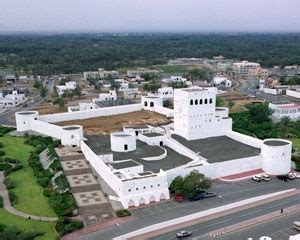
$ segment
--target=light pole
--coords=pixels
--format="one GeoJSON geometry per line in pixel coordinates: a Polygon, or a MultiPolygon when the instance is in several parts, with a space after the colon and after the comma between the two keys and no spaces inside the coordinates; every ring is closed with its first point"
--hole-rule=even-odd
{"type": "Polygon", "coordinates": [[[119,222],[116,224],[121,230],[121,239],[123,240],[124,238],[123,233],[124,235],[124,230],[122,226],[121,226],[119,222]]]}
{"type": "MultiPolygon", "coordinates": [[[[225,208],[225,212],[227,209],[227,200],[221,195],[217,196],[223,200],[225,204],[224,206],[225,208]]],[[[225,224],[224,231],[226,234],[226,219],[227,221],[226,216],[226,212],[224,216],[225,216],[225,222],[224,220],[225,224]]]]}

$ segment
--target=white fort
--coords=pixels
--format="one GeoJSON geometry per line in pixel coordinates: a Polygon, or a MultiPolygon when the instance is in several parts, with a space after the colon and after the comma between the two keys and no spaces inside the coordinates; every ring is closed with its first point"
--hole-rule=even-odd
{"type": "Polygon", "coordinates": [[[216,88],[187,88],[183,89],[175,89],[174,100],[174,127],[175,133],[183,137],[188,140],[202,139],[212,137],[224,135],[227,130],[231,130],[232,120],[228,116],[228,109],[224,108],[216,108],[216,88]]]}
{"type": "Polygon", "coordinates": [[[61,140],[62,145],[71,147],[76,146],[80,147],[82,154],[92,168],[95,175],[109,186],[114,193],[114,197],[126,208],[164,200],[170,198],[168,187],[177,175],[185,176],[195,169],[213,179],[251,171],[263,170],[267,174],[276,175],[287,174],[291,169],[291,141],[279,139],[270,139],[262,140],[232,131],[232,122],[227,108],[215,107],[217,88],[190,87],[192,88],[174,89],[174,109],[163,107],[163,97],[155,96],[145,96],[141,99],[141,103],[92,109],[62,113],[42,115],[35,111],[16,112],[17,131],[25,133],[37,133],[49,136],[61,140]],[[122,114],[143,110],[153,111],[174,119],[170,124],[156,127],[146,125],[124,126],[123,131],[114,132],[109,135],[84,135],[82,127],[78,125],[66,126],[62,127],[55,124],[64,121],[85,119],[122,114]]]}

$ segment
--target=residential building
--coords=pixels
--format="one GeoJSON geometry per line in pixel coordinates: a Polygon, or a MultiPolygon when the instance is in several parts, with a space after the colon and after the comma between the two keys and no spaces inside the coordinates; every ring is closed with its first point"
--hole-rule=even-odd
{"type": "Polygon", "coordinates": [[[277,122],[281,120],[281,118],[285,117],[289,117],[292,121],[295,121],[300,120],[300,104],[290,103],[269,103],[269,108],[273,110],[272,117],[273,121],[277,122]]]}
{"type": "Polygon", "coordinates": [[[255,75],[257,75],[258,70],[259,72],[260,64],[258,63],[251,62],[245,61],[241,61],[243,62],[239,62],[233,63],[233,71],[235,75],[235,76],[240,77],[247,77],[255,75]]]}
{"type": "Polygon", "coordinates": [[[27,101],[27,97],[26,99],[25,94],[18,94],[18,92],[17,91],[13,91],[12,94],[7,94],[6,96],[2,97],[3,96],[1,93],[0,100],[0,108],[10,108],[15,107],[27,101]]]}
{"type": "Polygon", "coordinates": [[[56,85],[57,92],[59,96],[63,95],[64,93],[68,91],[73,90],[77,87],[77,85],[75,81],[68,81],[70,82],[66,82],[65,85],[56,85]]]}

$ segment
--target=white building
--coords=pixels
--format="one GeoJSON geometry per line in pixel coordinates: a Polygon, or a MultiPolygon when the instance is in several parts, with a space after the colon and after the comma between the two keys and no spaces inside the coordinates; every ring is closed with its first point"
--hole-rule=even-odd
{"type": "Polygon", "coordinates": [[[290,89],[286,90],[286,95],[291,96],[289,97],[299,98],[300,100],[300,88],[298,89],[294,89],[296,90],[290,89]]]}
{"type": "Polygon", "coordinates": [[[134,76],[140,75],[140,76],[144,74],[158,74],[159,72],[159,70],[146,68],[138,68],[135,70],[128,70],[127,72],[127,76],[132,77],[136,77],[134,76]]]}
{"type": "Polygon", "coordinates": [[[15,107],[27,101],[27,99],[24,94],[18,94],[18,92],[17,91],[13,91],[12,94],[9,94],[4,97],[0,97],[0,108],[10,108],[15,107]]]}
{"type": "Polygon", "coordinates": [[[173,98],[174,96],[174,89],[171,87],[162,87],[164,88],[160,88],[155,92],[148,93],[148,96],[153,96],[160,97],[164,99],[173,98]]]}
{"type": "Polygon", "coordinates": [[[64,93],[68,91],[73,90],[77,87],[77,85],[75,81],[68,81],[70,82],[66,82],[65,85],[58,85],[56,86],[57,92],[59,96],[63,95],[64,93]]]}
{"type": "Polygon", "coordinates": [[[99,79],[99,80],[107,78],[118,78],[119,76],[119,72],[115,71],[108,71],[102,68],[98,68],[98,71],[90,71],[84,72],[84,78],[85,80],[94,79],[99,79]]]}
{"type": "Polygon", "coordinates": [[[273,110],[274,111],[272,114],[272,119],[276,122],[281,121],[279,120],[283,117],[288,117],[292,120],[295,121],[300,120],[300,104],[288,103],[282,103],[284,104],[278,103],[279,104],[273,103],[269,103],[269,108],[273,110]]]}
{"type": "Polygon", "coordinates": [[[171,77],[162,79],[162,82],[167,83],[182,82],[187,82],[187,79],[180,76],[169,76],[171,77]]]}
{"type": "Polygon", "coordinates": [[[232,119],[228,117],[228,109],[219,108],[221,110],[216,109],[215,105],[216,95],[217,91],[216,88],[207,88],[193,87],[191,88],[179,89],[175,89],[174,96],[174,129],[175,133],[183,137],[188,140],[207,138],[211,137],[224,135],[232,126],[232,119]]]}
{"type": "Polygon", "coordinates": [[[94,103],[96,101],[110,101],[117,100],[117,94],[115,90],[109,90],[109,92],[107,93],[101,93],[99,94],[99,98],[97,99],[93,99],[94,103]]]}
{"type": "Polygon", "coordinates": [[[255,74],[256,71],[259,71],[260,67],[260,64],[258,63],[251,62],[245,61],[241,61],[243,62],[239,62],[233,63],[233,72],[234,72],[236,76],[241,77],[247,77],[255,74]]]}
{"type": "Polygon", "coordinates": [[[213,78],[213,84],[216,86],[220,86],[230,88],[232,85],[232,81],[225,77],[217,76],[213,78]]]}

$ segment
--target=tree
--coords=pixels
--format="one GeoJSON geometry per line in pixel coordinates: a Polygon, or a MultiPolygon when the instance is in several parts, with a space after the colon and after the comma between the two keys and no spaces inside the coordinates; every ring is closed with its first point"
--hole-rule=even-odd
{"type": "Polygon", "coordinates": [[[290,117],[289,116],[286,116],[282,117],[279,123],[280,132],[282,135],[282,137],[286,137],[289,132],[289,125],[291,121],[290,117]]]}
{"type": "Polygon", "coordinates": [[[194,170],[184,177],[178,176],[173,180],[170,186],[170,189],[175,192],[183,195],[186,197],[190,197],[195,195],[199,190],[203,190],[207,189],[211,187],[211,180],[204,175],[205,174],[200,173],[196,170],[194,170]]]}
{"type": "Polygon", "coordinates": [[[186,88],[187,86],[186,82],[180,81],[176,81],[178,82],[172,82],[169,84],[168,85],[169,87],[176,88],[186,88]]]}
{"type": "Polygon", "coordinates": [[[33,84],[33,86],[34,88],[39,89],[41,87],[41,83],[37,80],[35,80],[33,84]]]}
{"type": "Polygon", "coordinates": [[[273,110],[269,108],[268,103],[264,103],[262,104],[254,104],[246,105],[246,106],[250,113],[250,116],[254,123],[256,123],[260,124],[264,122],[269,122],[270,120],[270,116],[273,112],[273,110]]]}
{"type": "Polygon", "coordinates": [[[80,99],[82,95],[82,92],[81,88],[77,85],[73,92],[74,92],[74,95],[79,97],[80,99]]]}
{"type": "Polygon", "coordinates": [[[224,103],[222,98],[220,96],[216,96],[216,107],[220,107],[223,106],[224,103]]]}
{"type": "Polygon", "coordinates": [[[230,111],[235,104],[234,101],[230,100],[228,103],[228,104],[230,111]]]}
{"type": "Polygon", "coordinates": [[[147,85],[146,83],[143,87],[143,90],[146,91],[154,92],[158,90],[158,88],[162,87],[161,86],[160,84],[153,80],[151,80],[147,85]]]}
{"type": "Polygon", "coordinates": [[[40,88],[40,94],[42,98],[45,98],[47,94],[48,91],[46,87],[42,86],[40,88]]]}
{"type": "Polygon", "coordinates": [[[181,176],[177,176],[177,178],[176,176],[170,185],[170,189],[176,193],[181,194],[182,194],[182,191],[184,183],[184,178],[181,176]]]}
{"type": "Polygon", "coordinates": [[[64,107],[65,103],[64,99],[60,97],[59,97],[57,98],[53,101],[54,106],[55,105],[60,105],[58,106],[62,109],[64,107]]]}

